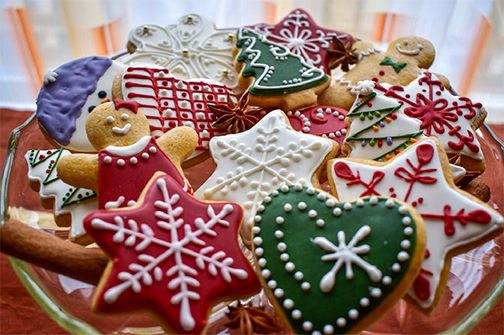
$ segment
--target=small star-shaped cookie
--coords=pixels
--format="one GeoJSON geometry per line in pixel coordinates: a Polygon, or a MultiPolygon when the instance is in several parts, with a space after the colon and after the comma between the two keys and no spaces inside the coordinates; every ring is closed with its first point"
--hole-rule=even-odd
{"type": "Polygon", "coordinates": [[[250,243],[251,229],[254,223],[254,217],[258,206],[270,192],[284,184],[291,185],[298,183],[308,186],[319,186],[318,175],[327,160],[335,156],[338,146],[336,142],[325,138],[299,133],[291,128],[284,113],[278,109],[267,114],[250,130],[237,134],[231,134],[213,138],[210,142],[210,151],[217,166],[215,171],[208,179],[195,193],[196,198],[207,200],[232,201],[238,203],[244,207],[244,224],[242,224],[241,235],[245,243],[250,243]]]}
{"type": "Polygon", "coordinates": [[[430,137],[416,143],[387,162],[382,163],[369,160],[343,159],[331,160],[328,172],[332,190],[342,202],[365,196],[391,196],[412,205],[423,218],[427,233],[427,250],[420,274],[408,293],[408,300],[428,314],[433,311],[441,296],[447,280],[452,256],[470,249],[502,232],[504,218],[490,207],[471,195],[456,188],[450,172],[448,160],[441,144],[436,138],[430,137]]]}
{"type": "Polygon", "coordinates": [[[186,334],[199,334],[205,329],[210,308],[223,299],[252,295],[260,289],[259,281],[253,269],[238,245],[238,231],[243,211],[238,204],[201,202],[190,195],[168,175],[157,173],[147,186],[134,207],[121,209],[95,211],[86,217],[84,225],[88,233],[112,259],[98,288],[94,304],[96,310],[107,313],[119,313],[142,309],[150,309],[159,317],[167,333],[186,334]]]}

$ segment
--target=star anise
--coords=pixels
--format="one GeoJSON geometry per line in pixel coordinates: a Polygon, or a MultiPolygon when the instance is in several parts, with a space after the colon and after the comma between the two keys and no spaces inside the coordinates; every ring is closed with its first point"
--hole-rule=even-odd
{"type": "Polygon", "coordinates": [[[258,334],[264,334],[273,333],[281,330],[281,328],[276,320],[271,315],[264,311],[264,306],[259,307],[243,306],[239,301],[237,306],[228,306],[229,312],[226,312],[226,316],[230,319],[224,325],[232,329],[239,328],[241,334],[247,335],[258,334]]]}
{"type": "Polygon", "coordinates": [[[352,49],[353,41],[348,39],[344,44],[337,36],[333,36],[332,41],[332,49],[327,49],[328,61],[328,66],[331,70],[341,65],[341,69],[346,72],[349,71],[349,65],[357,63],[358,58],[355,54],[356,48],[352,49]]]}
{"type": "Polygon", "coordinates": [[[226,104],[221,103],[215,104],[207,104],[208,108],[216,115],[217,119],[212,125],[213,127],[225,129],[230,133],[236,134],[237,133],[242,132],[251,128],[259,121],[259,118],[255,115],[263,109],[259,108],[248,108],[249,98],[249,92],[247,91],[242,96],[238,102],[238,104],[235,104],[228,94],[228,103],[226,104]]]}

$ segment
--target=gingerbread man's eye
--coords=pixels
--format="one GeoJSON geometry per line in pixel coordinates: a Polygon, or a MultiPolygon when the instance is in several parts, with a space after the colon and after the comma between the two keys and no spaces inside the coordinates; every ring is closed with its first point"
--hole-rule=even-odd
{"type": "Polygon", "coordinates": [[[107,123],[109,123],[109,124],[115,121],[114,117],[110,116],[109,115],[106,119],[107,123]]]}
{"type": "Polygon", "coordinates": [[[125,120],[129,119],[129,115],[125,113],[124,112],[121,116],[122,121],[123,120],[125,120]]]}
{"type": "Polygon", "coordinates": [[[403,44],[406,46],[410,43],[409,42],[408,40],[404,40],[403,44]]]}

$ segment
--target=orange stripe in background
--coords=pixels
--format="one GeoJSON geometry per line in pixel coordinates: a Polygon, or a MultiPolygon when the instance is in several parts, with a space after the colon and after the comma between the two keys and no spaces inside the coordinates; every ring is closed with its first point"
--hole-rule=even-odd
{"type": "Polygon", "coordinates": [[[264,22],[268,24],[273,25],[277,23],[277,17],[276,19],[277,11],[277,4],[269,1],[265,1],[267,2],[264,2],[264,12],[265,10],[264,17],[265,18],[264,22]]]}
{"type": "Polygon", "coordinates": [[[96,55],[101,56],[108,56],[107,45],[105,34],[105,28],[102,26],[94,28],[91,31],[93,38],[93,42],[95,47],[95,51],[96,55]]]}
{"type": "Polygon", "coordinates": [[[387,14],[385,13],[379,13],[375,14],[375,23],[374,25],[375,29],[373,29],[373,35],[371,36],[371,40],[376,41],[381,41],[383,37],[385,24],[387,16],[387,14]]]}

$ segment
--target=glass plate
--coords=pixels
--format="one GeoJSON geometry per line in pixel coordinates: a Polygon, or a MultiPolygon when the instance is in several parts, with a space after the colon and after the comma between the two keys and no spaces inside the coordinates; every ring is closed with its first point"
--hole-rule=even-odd
{"type": "MultiPolygon", "coordinates": [[[[484,317],[504,293],[504,235],[501,235],[468,252],[455,256],[452,260],[450,275],[439,306],[432,315],[427,316],[408,306],[403,300],[399,301],[393,309],[364,333],[369,334],[385,333],[390,334],[444,333],[457,334],[467,333],[471,329],[484,317]]],[[[91,309],[94,287],[11,257],[12,266],[27,289],[46,312],[59,324],[71,333],[84,334],[129,334],[133,333],[146,334],[164,334],[153,318],[147,314],[140,314],[115,316],[94,314],[91,309]]],[[[1,225],[5,222],[8,213],[14,215],[20,211],[25,211],[25,223],[34,226],[38,225],[40,216],[52,213],[40,205],[38,194],[29,188],[27,176],[28,169],[24,156],[26,152],[32,149],[50,149],[51,145],[46,140],[40,131],[34,114],[27,122],[12,132],[2,175],[1,195],[0,199],[1,225]]],[[[504,190],[502,179],[504,181],[503,146],[486,125],[477,132],[485,157],[487,168],[485,173],[478,177],[491,188],[492,195],[489,205],[504,214],[504,190]]],[[[196,190],[211,173],[213,165],[211,159],[186,171],[186,175],[196,190]]],[[[237,331],[228,329],[222,323],[227,320],[221,305],[212,314],[209,324],[208,333],[215,334],[223,332],[233,334],[237,331]]],[[[68,232],[45,227],[44,231],[67,240],[68,232]]],[[[264,304],[264,297],[259,295],[252,299],[252,304],[264,304]]]]}

